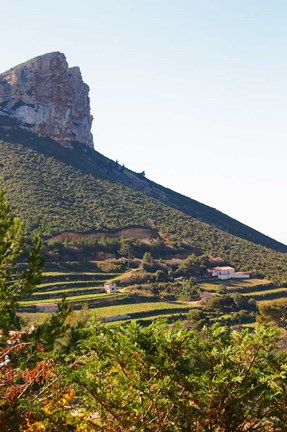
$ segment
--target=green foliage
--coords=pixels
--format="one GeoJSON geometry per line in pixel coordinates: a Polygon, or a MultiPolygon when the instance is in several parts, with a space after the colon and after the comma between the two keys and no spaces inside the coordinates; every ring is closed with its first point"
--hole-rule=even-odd
{"type": "Polygon", "coordinates": [[[210,320],[208,316],[203,309],[199,309],[195,308],[191,309],[187,316],[188,326],[194,329],[201,329],[205,326],[210,324],[210,320]]]}
{"type": "MultiPolygon", "coordinates": [[[[168,430],[181,432],[194,430],[198,432],[217,431],[223,432],[240,431],[250,432],[255,430],[281,432],[286,431],[286,391],[285,393],[287,363],[286,352],[278,349],[279,333],[277,329],[259,327],[253,334],[246,330],[238,332],[217,325],[210,328],[204,328],[201,332],[188,330],[180,325],[170,327],[160,322],[144,328],[134,324],[123,327],[104,327],[97,324],[87,328],[75,329],[77,336],[73,336],[73,341],[78,340],[75,350],[64,356],[60,377],[62,393],[72,389],[75,393],[72,409],[81,411],[77,422],[88,430],[156,432],[168,430]]],[[[42,422],[60,425],[61,416],[55,411],[48,414],[42,413],[42,422]]],[[[36,402],[39,408],[45,404],[45,393],[36,402]]],[[[68,409],[62,421],[67,422],[68,409]]],[[[41,411],[38,411],[38,419],[41,419],[41,411]]],[[[32,405],[31,410],[37,409],[32,405]]]]}
{"type": "Polygon", "coordinates": [[[155,275],[147,272],[144,270],[137,270],[133,271],[130,271],[124,274],[117,278],[117,282],[122,286],[126,286],[138,284],[143,284],[153,282],[155,279],[155,275]]]}
{"type": "Polygon", "coordinates": [[[209,257],[206,255],[197,256],[194,254],[192,254],[181,263],[178,268],[177,272],[179,275],[200,276],[205,274],[207,270],[207,268],[209,264],[209,257]]]}
{"type": "Polygon", "coordinates": [[[238,324],[254,322],[256,316],[255,313],[250,312],[246,310],[241,310],[237,312],[232,312],[230,316],[226,319],[225,320],[226,325],[234,325],[238,324]]]}
{"type": "Polygon", "coordinates": [[[3,192],[0,191],[0,328],[4,333],[8,334],[9,330],[20,329],[20,323],[19,318],[16,313],[19,304],[18,303],[21,296],[31,294],[36,285],[40,283],[42,279],[43,258],[40,256],[39,251],[41,247],[41,243],[38,236],[34,236],[32,247],[29,247],[27,240],[23,237],[21,224],[19,220],[12,216],[9,206],[5,200],[3,192]]]}
{"type": "Polygon", "coordinates": [[[142,258],[142,261],[145,262],[149,263],[153,261],[153,257],[151,253],[152,252],[145,252],[142,258]]]}
{"type": "Polygon", "coordinates": [[[270,322],[279,326],[286,328],[287,324],[287,312],[286,305],[279,302],[273,302],[271,303],[263,303],[259,304],[259,316],[257,317],[257,321],[261,323],[270,323],[270,322]]]}
{"type": "Polygon", "coordinates": [[[197,299],[198,301],[199,299],[200,289],[198,285],[196,284],[191,280],[185,280],[178,288],[176,291],[176,297],[181,300],[188,300],[188,301],[197,299]]]}
{"type": "Polygon", "coordinates": [[[257,306],[255,301],[249,301],[253,299],[243,296],[237,293],[233,294],[224,294],[219,296],[215,296],[209,299],[206,303],[204,307],[205,310],[220,312],[226,312],[243,310],[256,311],[257,306]]]}
{"type": "Polygon", "coordinates": [[[13,217],[5,200],[3,192],[0,191],[0,327],[1,333],[0,366],[0,429],[4,431],[18,431],[23,419],[23,407],[21,403],[25,404],[27,393],[35,396],[52,372],[52,358],[47,359],[47,351],[53,351],[59,339],[68,328],[63,324],[70,310],[64,301],[60,306],[59,313],[52,316],[50,320],[45,322],[36,329],[29,332],[19,332],[21,324],[17,311],[19,299],[24,295],[31,294],[36,285],[40,283],[42,278],[43,259],[39,253],[41,246],[40,238],[35,235],[31,246],[23,236],[21,223],[18,218],[13,217]]]}
{"type": "Polygon", "coordinates": [[[50,351],[53,350],[59,338],[60,338],[69,330],[69,326],[65,324],[66,319],[70,313],[71,309],[65,299],[64,297],[58,307],[58,312],[53,314],[49,320],[44,321],[44,323],[37,327],[33,333],[33,338],[40,341],[46,351],[50,351]]]}

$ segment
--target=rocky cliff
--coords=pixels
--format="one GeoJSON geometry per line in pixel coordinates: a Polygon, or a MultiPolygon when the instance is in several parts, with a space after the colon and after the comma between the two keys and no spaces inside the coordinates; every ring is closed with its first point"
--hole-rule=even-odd
{"type": "Polygon", "coordinates": [[[69,67],[64,54],[57,52],[53,52],[38,57],[10,69],[0,75],[0,115],[12,118],[20,128],[28,129],[40,136],[48,137],[65,146],[69,147],[72,142],[76,141],[93,149],[93,138],[91,132],[92,117],[90,112],[89,88],[83,81],[79,67],[69,67]]]}

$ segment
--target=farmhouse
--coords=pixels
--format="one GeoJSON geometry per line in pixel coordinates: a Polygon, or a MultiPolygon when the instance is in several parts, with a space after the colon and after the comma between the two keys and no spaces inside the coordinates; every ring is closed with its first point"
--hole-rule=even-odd
{"type": "Polygon", "coordinates": [[[207,270],[211,277],[217,277],[222,280],[226,279],[235,278],[242,279],[249,278],[249,274],[242,272],[235,272],[235,268],[228,266],[221,266],[223,267],[218,266],[207,270]]]}
{"type": "Polygon", "coordinates": [[[117,291],[117,287],[115,282],[107,282],[104,284],[104,288],[107,293],[113,293],[117,291]]]}

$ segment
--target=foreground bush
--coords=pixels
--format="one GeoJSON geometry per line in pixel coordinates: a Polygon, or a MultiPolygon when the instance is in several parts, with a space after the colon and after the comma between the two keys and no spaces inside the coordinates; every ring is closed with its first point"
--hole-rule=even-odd
{"type": "Polygon", "coordinates": [[[25,398],[26,421],[21,430],[33,430],[33,422],[41,426],[43,431],[113,431],[117,432],[138,431],[218,431],[286,431],[286,373],[287,367],[286,354],[279,346],[280,335],[278,329],[260,327],[253,334],[246,330],[239,332],[215,325],[200,332],[187,330],[181,324],[171,327],[159,322],[145,328],[132,324],[122,327],[109,328],[96,323],[86,328],[80,328],[72,332],[67,346],[57,360],[58,364],[52,375],[54,381],[49,384],[49,377],[39,395],[32,394],[25,398]]]}

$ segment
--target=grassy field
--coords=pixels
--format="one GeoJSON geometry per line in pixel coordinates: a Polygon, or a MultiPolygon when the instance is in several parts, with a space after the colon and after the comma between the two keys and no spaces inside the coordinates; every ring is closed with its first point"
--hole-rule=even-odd
{"type": "Polygon", "coordinates": [[[160,302],[155,302],[136,304],[129,304],[112,306],[95,309],[92,312],[96,317],[101,318],[117,315],[123,315],[125,314],[132,315],[136,313],[141,313],[152,312],[156,315],[161,311],[170,311],[170,313],[175,310],[179,309],[183,311],[188,311],[191,307],[191,302],[166,302],[162,301],[160,302]]]}

